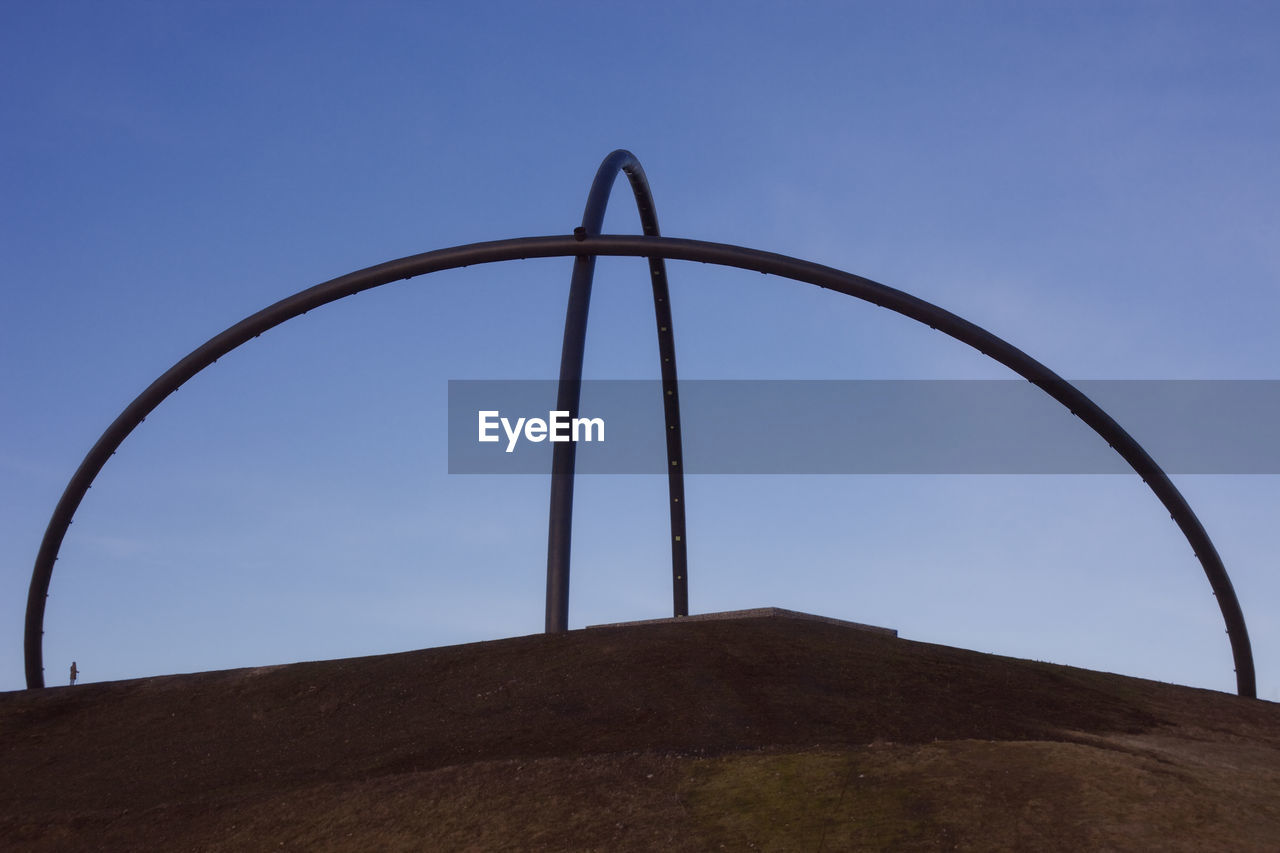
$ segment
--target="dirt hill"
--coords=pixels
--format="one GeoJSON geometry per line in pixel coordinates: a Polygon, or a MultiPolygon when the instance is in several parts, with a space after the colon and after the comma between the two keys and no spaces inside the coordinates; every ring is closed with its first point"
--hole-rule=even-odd
{"type": "Polygon", "coordinates": [[[7,850],[850,850],[1276,850],[1280,845],[1280,705],[1213,692],[930,645],[816,621],[777,616],[598,628],[381,656],[0,694],[0,848],[7,850]]]}

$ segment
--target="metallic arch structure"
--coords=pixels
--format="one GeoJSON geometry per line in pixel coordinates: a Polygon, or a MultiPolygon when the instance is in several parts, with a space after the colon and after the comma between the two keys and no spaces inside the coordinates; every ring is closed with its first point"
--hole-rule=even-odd
{"type": "MultiPolygon", "coordinates": [[[[673,609],[675,617],[688,616],[687,541],[685,525],[683,465],[678,386],[671,315],[665,263],[661,255],[648,258],[657,328],[666,433],[672,561],[673,609]]],[[[553,445],[547,564],[546,632],[567,631],[573,494],[577,444],[567,442],[553,445]]],[[[556,409],[578,415],[588,313],[596,256],[579,254],[575,259],[566,314],[556,409]]],[[[589,193],[582,222],[575,236],[599,236],[611,190],[619,170],[629,177],[645,236],[659,236],[656,210],[644,170],[633,154],[620,148],[607,156],[598,169],[589,193]]]]}
{"type": "Polygon", "coordinates": [[[1204,527],[1174,484],[1146,451],[1119,424],[1083,393],[1017,347],[952,313],[919,298],[859,276],[800,259],[727,244],[654,236],[600,236],[582,234],[519,238],[458,246],[401,258],[341,276],[299,292],[253,314],[214,337],[172,366],[125,408],[94,445],[68,483],[49,522],[34,566],[27,604],[25,632],[25,661],[28,688],[44,686],[42,655],[43,617],[53,566],[74,513],[98,473],[131,431],[175,390],[221,356],[287,320],[344,297],[399,280],[465,266],[531,258],[594,256],[625,256],[702,262],[770,274],[826,288],[885,308],[928,325],[976,349],[1027,379],[1072,411],[1120,454],[1166,507],[1198,557],[1222,612],[1234,659],[1238,694],[1256,698],[1256,682],[1251,648],[1244,618],[1226,569],[1204,527]]]}

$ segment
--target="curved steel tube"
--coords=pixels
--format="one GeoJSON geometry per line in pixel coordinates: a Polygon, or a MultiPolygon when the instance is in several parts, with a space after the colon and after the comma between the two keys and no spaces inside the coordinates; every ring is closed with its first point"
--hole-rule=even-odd
{"type": "MultiPolygon", "coordinates": [[[[648,258],[658,336],[667,448],[672,562],[673,608],[675,617],[688,616],[687,555],[684,503],[683,462],[675,352],[665,262],[660,256],[648,258]]],[[[567,631],[571,551],[572,513],[576,455],[575,442],[555,443],[553,451],[548,533],[545,631],[549,633],[567,631]]],[[[594,255],[579,255],[575,258],[566,313],[556,409],[578,416],[588,313],[595,266],[594,255]]],[[[619,148],[606,157],[598,169],[589,192],[580,228],[574,236],[599,236],[612,187],[620,170],[629,177],[645,236],[660,236],[655,206],[643,168],[631,152],[619,148]]]]}
{"type": "Polygon", "coordinates": [[[853,274],[795,258],[732,245],[666,237],[608,236],[577,238],[565,235],[519,238],[459,246],[406,257],[357,271],[299,292],[261,310],[209,340],[165,372],[127,406],[93,446],[69,482],[49,522],[34,566],[26,611],[25,658],[28,687],[43,687],[42,644],[44,610],[53,566],[74,512],[102,467],[131,431],[173,391],[221,356],[288,319],[347,296],[402,279],[469,265],[538,257],[567,257],[582,254],[663,258],[708,263],[771,274],[827,288],[888,309],[928,325],[976,349],[1031,381],[1083,420],[1121,455],[1161,501],[1192,547],[1217,598],[1231,644],[1239,695],[1257,697],[1252,653],[1243,614],[1222,560],[1200,521],[1170,479],[1143,448],[1120,425],[1078,389],[1015,346],[956,315],[917,297],[853,274]]]}

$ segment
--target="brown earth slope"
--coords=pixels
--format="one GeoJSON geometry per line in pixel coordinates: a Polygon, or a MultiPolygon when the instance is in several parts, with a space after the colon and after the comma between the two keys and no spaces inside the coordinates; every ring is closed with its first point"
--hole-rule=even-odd
{"type": "Polygon", "coordinates": [[[0,848],[8,850],[604,850],[1091,849],[1280,850],[1280,705],[1217,693],[913,642],[792,617],[598,628],[374,657],[0,694],[0,848]]]}

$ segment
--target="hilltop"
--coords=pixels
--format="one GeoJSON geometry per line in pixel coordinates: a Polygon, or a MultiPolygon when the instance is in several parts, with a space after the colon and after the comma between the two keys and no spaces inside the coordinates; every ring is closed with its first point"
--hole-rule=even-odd
{"type": "Polygon", "coordinates": [[[920,643],[873,631],[773,612],[755,618],[620,625],[362,658],[153,678],[0,694],[0,847],[17,850],[414,850],[437,849],[695,850],[988,849],[1274,850],[1280,827],[1280,706],[1214,692],[920,643]]]}

